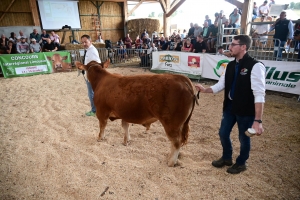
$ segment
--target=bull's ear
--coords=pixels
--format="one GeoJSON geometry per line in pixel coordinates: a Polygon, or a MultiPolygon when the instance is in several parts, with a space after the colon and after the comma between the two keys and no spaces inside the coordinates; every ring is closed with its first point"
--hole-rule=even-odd
{"type": "Polygon", "coordinates": [[[69,57],[65,56],[64,56],[63,55],[62,60],[65,60],[69,57]]]}
{"type": "Polygon", "coordinates": [[[103,64],[103,68],[108,68],[108,67],[110,63],[110,59],[107,59],[103,64]]]}
{"type": "Polygon", "coordinates": [[[47,60],[51,61],[52,59],[52,57],[47,56],[47,60]]]}
{"type": "Polygon", "coordinates": [[[76,67],[81,70],[85,70],[85,66],[81,63],[78,61],[76,61],[75,64],[76,67]]]}

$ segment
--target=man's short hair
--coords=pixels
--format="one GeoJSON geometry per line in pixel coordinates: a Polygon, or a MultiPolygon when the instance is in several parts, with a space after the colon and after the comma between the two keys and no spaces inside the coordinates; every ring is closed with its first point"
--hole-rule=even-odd
{"type": "Polygon", "coordinates": [[[82,34],[81,39],[85,37],[86,38],[89,40],[91,40],[90,36],[86,34],[84,35],[83,36],[82,34]]]}
{"type": "Polygon", "coordinates": [[[223,49],[223,46],[220,46],[216,49],[220,50],[218,49],[223,49]]]}
{"type": "Polygon", "coordinates": [[[264,3],[268,3],[268,1],[264,1],[264,3]]]}
{"type": "Polygon", "coordinates": [[[203,38],[203,36],[201,35],[196,36],[199,38],[203,38]]]}
{"type": "Polygon", "coordinates": [[[232,38],[235,40],[239,40],[239,43],[242,44],[246,45],[246,51],[247,49],[247,52],[250,47],[252,42],[252,38],[251,40],[250,36],[246,35],[237,35],[232,38]]]}

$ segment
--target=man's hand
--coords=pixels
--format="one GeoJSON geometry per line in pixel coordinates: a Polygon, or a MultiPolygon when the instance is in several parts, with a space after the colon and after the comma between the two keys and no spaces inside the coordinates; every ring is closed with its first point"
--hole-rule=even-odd
{"type": "Polygon", "coordinates": [[[205,92],[206,89],[200,84],[195,84],[195,86],[196,90],[201,92],[205,92]]]}
{"type": "Polygon", "coordinates": [[[255,129],[256,135],[260,136],[263,132],[264,130],[262,126],[262,123],[259,123],[255,121],[254,122],[252,126],[253,129],[255,129]]]}

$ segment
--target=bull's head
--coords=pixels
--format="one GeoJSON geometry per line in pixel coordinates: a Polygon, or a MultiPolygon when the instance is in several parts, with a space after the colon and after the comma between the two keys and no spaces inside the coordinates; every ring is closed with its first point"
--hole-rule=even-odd
{"type": "Polygon", "coordinates": [[[54,69],[55,68],[62,68],[62,64],[63,60],[66,60],[67,58],[67,56],[62,56],[59,54],[53,54],[52,57],[47,56],[47,59],[50,61],[52,61],[54,69]]]}
{"type": "Polygon", "coordinates": [[[110,60],[108,59],[103,63],[99,63],[95,61],[92,61],[90,62],[86,65],[83,64],[78,61],[75,62],[76,67],[80,70],[84,70],[88,71],[90,68],[90,67],[94,66],[92,67],[97,66],[99,68],[108,68],[109,64],[110,64],[110,60]]]}

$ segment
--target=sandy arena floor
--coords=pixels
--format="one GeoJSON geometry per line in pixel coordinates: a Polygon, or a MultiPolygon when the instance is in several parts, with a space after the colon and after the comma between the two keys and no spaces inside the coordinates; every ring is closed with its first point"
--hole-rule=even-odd
{"type": "MultiPolygon", "coordinates": [[[[167,160],[170,144],[159,121],[152,125],[149,134],[143,134],[145,128],[140,125],[134,125],[130,127],[132,141],[129,146],[123,146],[123,135],[120,120],[109,122],[106,131],[106,140],[102,142],[96,141],[99,129],[98,119],[94,117],[87,117],[83,114],[89,110],[89,104],[86,86],[82,77],[77,77],[77,72],[73,72],[8,79],[0,78],[1,89],[0,94],[0,160],[0,200],[13,199],[65,199],[69,200],[122,199],[183,200],[210,199],[300,199],[300,104],[295,97],[289,98],[278,95],[267,95],[263,120],[265,131],[264,135],[252,138],[252,149],[248,163],[248,170],[238,175],[231,175],[226,172],[226,168],[216,169],[211,166],[211,161],[221,156],[221,147],[218,136],[222,109],[223,93],[215,94],[200,94],[200,106],[196,106],[190,122],[191,130],[188,144],[182,148],[179,158],[179,165],[173,168],[167,167],[167,160]]],[[[111,72],[127,75],[151,73],[138,68],[119,68],[107,69],[111,72]]],[[[234,159],[238,155],[239,145],[236,126],[231,134],[234,147],[234,159]]]]}

